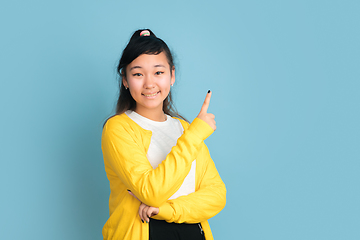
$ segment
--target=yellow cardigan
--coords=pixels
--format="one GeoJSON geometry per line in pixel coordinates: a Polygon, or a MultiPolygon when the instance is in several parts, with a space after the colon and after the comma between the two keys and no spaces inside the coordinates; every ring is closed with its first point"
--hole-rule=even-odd
{"type": "Polygon", "coordinates": [[[212,240],[213,238],[210,227],[207,220],[217,214],[224,208],[226,201],[226,188],[218,173],[205,144],[204,140],[213,133],[213,129],[201,119],[196,118],[190,125],[186,122],[180,119],[184,132],[163,162],[154,170],[150,164],[146,156],[147,151],[151,140],[152,132],[140,127],[124,113],[110,118],[105,125],[102,134],[102,148],[106,173],[110,183],[110,191],[109,208],[110,216],[103,228],[103,239],[126,240],[149,240],[149,224],[141,222],[138,212],[139,207],[141,203],[127,192],[129,188],[142,202],[150,206],[159,207],[159,214],[152,218],[178,223],[201,223],[206,240],[212,240]],[[196,158],[196,191],[188,195],[168,200],[180,187],[191,168],[191,163],[196,158]]]}

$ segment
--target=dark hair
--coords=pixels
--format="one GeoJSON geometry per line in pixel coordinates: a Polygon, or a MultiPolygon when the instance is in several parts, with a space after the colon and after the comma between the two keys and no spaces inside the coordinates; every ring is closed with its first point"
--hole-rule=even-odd
{"type": "MultiPolygon", "coordinates": [[[[126,67],[135,59],[142,54],[152,54],[156,55],[164,52],[167,58],[170,68],[170,73],[174,67],[173,57],[166,43],[161,39],[156,37],[156,35],[149,29],[142,29],[134,32],[129,42],[123,51],[122,55],[118,64],[117,71],[120,77],[119,80],[119,86],[120,90],[119,97],[117,102],[116,111],[116,116],[128,110],[135,110],[136,105],[135,101],[131,95],[129,90],[123,85],[122,78],[126,78],[126,67]],[[147,30],[150,32],[150,36],[140,36],[140,33],[145,30],[147,30]]],[[[173,117],[178,117],[187,121],[186,119],[179,114],[173,104],[170,90],[168,95],[163,102],[163,109],[164,113],[169,115],[173,117]]]]}

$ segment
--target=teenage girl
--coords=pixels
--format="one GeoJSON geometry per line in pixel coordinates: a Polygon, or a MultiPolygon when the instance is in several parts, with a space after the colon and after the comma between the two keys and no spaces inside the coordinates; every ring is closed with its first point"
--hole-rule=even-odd
{"type": "Polygon", "coordinates": [[[116,114],[107,121],[103,128],[102,145],[106,173],[110,183],[111,192],[109,202],[110,216],[103,229],[103,239],[164,240],[178,239],[189,240],[214,239],[207,220],[217,214],[224,208],[226,200],[226,189],[214,165],[204,141],[216,128],[214,115],[207,112],[212,92],[208,92],[199,114],[190,125],[172,107],[171,88],[175,81],[175,68],[171,52],[165,42],[158,38],[150,29],[135,31],[123,52],[117,68],[120,78],[120,93],[117,105],[116,114]]]}

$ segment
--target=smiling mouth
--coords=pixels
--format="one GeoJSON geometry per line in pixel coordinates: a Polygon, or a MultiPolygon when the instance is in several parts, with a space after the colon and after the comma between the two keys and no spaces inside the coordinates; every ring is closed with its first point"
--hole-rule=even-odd
{"type": "Polygon", "coordinates": [[[146,97],[152,97],[157,95],[160,91],[158,92],[156,92],[152,94],[141,94],[144,95],[146,97]]]}

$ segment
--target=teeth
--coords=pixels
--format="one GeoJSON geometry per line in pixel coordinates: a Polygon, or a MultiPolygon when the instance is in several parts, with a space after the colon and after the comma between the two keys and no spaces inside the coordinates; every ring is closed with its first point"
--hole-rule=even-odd
{"type": "Polygon", "coordinates": [[[154,96],[158,93],[156,91],[156,93],[148,95],[144,94],[144,96],[149,97],[154,96]]]}

